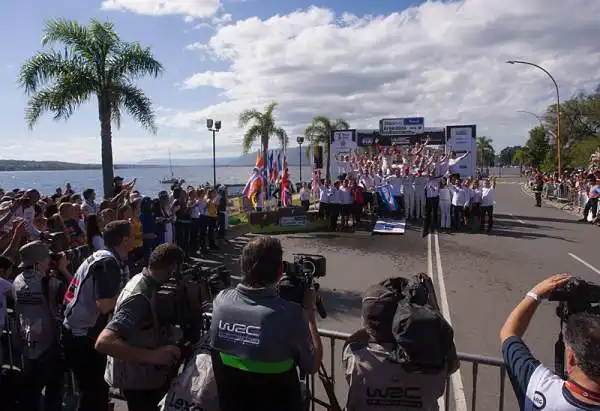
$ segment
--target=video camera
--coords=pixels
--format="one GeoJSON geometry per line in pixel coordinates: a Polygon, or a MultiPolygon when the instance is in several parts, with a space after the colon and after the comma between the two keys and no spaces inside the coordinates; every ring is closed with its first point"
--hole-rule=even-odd
{"type": "Polygon", "coordinates": [[[559,303],[557,308],[556,313],[560,320],[560,331],[555,346],[555,373],[564,379],[566,375],[564,364],[565,356],[565,349],[563,335],[563,325],[567,320],[569,315],[578,313],[592,309],[593,305],[600,303],[600,285],[586,281],[580,278],[572,277],[567,283],[551,292],[548,297],[548,301],[555,301],[559,303]]]}
{"type": "Polygon", "coordinates": [[[305,292],[313,287],[317,294],[316,308],[321,318],[327,318],[327,313],[321,298],[318,292],[321,285],[314,279],[326,276],[326,259],[323,255],[297,253],[293,255],[293,262],[284,261],[283,268],[284,275],[278,284],[279,294],[284,299],[295,302],[299,304],[303,303],[305,292]]]}

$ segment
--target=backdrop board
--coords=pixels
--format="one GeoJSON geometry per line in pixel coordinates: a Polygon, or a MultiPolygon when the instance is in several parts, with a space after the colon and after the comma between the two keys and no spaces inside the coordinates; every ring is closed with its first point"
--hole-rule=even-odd
{"type": "Polygon", "coordinates": [[[344,156],[353,154],[357,148],[356,129],[352,129],[350,130],[337,130],[332,132],[331,139],[331,157],[332,165],[336,168],[332,168],[338,175],[346,172],[344,163],[335,161],[336,155],[344,156]]]}
{"type": "Polygon", "coordinates": [[[477,153],[476,134],[476,125],[454,125],[452,126],[447,126],[446,131],[447,140],[446,141],[446,150],[455,152],[457,157],[462,155],[468,151],[471,150],[471,155],[459,162],[452,171],[461,175],[461,178],[472,176],[475,174],[477,153]]]}
{"type": "Polygon", "coordinates": [[[380,120],[380,135],[395,135],[402,136],[420,134],[424,133],[424,117],[412,117],[408,118],[385,118],[380,120]]]}
{"type": "Polygon", "coordinates": [[[367,147],[375,145],[376,143],[384,147],[388,147],[392,145],[400,145],[398,146],[413,145],[416,143],[424,143],[429,137],[429,145],[445,145],[445,132],[437,130],[433,131],[428,131],[425,133],[408,136],[398,135],[381,135],[379,131],[375,130],[371,131],[361,130],[357,132],[357,145],[360,147],[367,147]]]}

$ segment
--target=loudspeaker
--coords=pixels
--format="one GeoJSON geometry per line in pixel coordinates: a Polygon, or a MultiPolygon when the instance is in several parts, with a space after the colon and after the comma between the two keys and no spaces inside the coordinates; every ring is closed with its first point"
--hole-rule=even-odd
{"type": "Polygon", "coordinates": [[[313,146],[313,164],[315,169],[322,169],[323,167],[323,148],[324,147],[316,145],[318,146],[313,146]]]}

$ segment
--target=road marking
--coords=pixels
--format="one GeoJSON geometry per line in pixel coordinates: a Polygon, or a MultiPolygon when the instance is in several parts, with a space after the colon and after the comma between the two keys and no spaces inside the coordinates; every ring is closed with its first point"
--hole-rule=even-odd
{"type": "Polygon", "coordinates": [[[596,273],[600,275],[600,270],[595,267],[582,259],[574,254],[572,253],[568,253],[568,255],[588,268],[596,273]]]}
{"type": "MultiPolygon", "coordinates": [[[[434,276],[433,272],[433,268],[432,245],[432,235],[427,235],[427,273],[429,277],[433,280],[434,276]]],[[[445,403],[445,398],[448,393],[444,393],[446,394],[438,398],[438,406],[439,410],[446,410],[445,403]]]]}
{"type": "Polygon", "coordinates": [[[509,213],[510,216],[518,222],[524,225],[526,224],[523,220],[516,218],[513,213],[509,213]]]}
{"type": "MultiPolygon", "coordinates": [[[[436,232],[433,234],[428,234],[428,268],[433,275],[433,265],[431,256],[432,252],[432,235],[434,238],[437,275],[437,280],[442,313],[450,325],[452,325],[450,314],[449,305],[442,267],[438,233],[436,232]],[[429,267],[431,264],[431,270],[429,267]]],[[[455,411],[467,411],[466,399],[461,372],[460,369],[451,376],[451,383],[453,390],[455,402],[455,411]]]]}

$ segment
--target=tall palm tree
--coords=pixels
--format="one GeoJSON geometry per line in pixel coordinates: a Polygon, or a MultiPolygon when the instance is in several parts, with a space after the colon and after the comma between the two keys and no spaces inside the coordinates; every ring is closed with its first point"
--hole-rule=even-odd
{"type": "Polygon", "coordinates": [[[19,83],[29,96],[26,112],[26,119],[31,129],[44,112],[53,112],[55,120],[68,119],[81,104],[91,99],[97,99],[100,126],[102,169],[104,192],[105,197],[111,196],[113,177],[112,132],[112,122],[119,128],[123,109],[130,114],[136,121],[151,132],[156,133],[155,117],[151,101],[134,83],[135,79],[144,76],[156,77],[163,72],[163,67],[153,56],[150,50],[137,43],[131,43],[121,40],[111,23],[103,23],[94,19],[86,26],[72,20],[58,19],[47,22],[43,31],[42,46],[58,44],[62,46],[60,51],[53,49],[39,52],[23,64],[20,70],[19,83]]]}
{"type": "Polygon", "coordinates": [[[274,115],[274,111],[278,103],[272,102],[267,105],[262,113],[254,109],[247,109],[240,114],[238,119],[240,128],[245,128],[249,125],[243,137],[242,146],[243,150],[243,154],[247,154],[250,150],[256,141],[260,141],[264,163],[266,166],[267,160],[267,152],[269,148],[269,141],[272,136],[275,136],[281,144],[282,148],[286,148],[288,143],[288,136],[284,129],[276,125],[274,115]]]}
{"type": "Polygon", "coordinates": [[[492,144],[493,140],[489,138],[485,137],[477,137],[476,143],[477,145],[477,155],[480,159],[479,163],[480,167],[489,166],[493,160],[495,156],[495,152],[492,144]]]}
{"type": "Polygon", "coordinates": [[[310,141],[311,145],[324,144],[327,155],[326,180],[330,180],[330,166],[331,154],[330,152],[331,140],[332,131],[348,129],[350,128],[348,122],[342,119],[338,119],[333,122],[324,116],[315,116],[311,123],[305,130],[305,135],[308,141],[310,141]]]}

